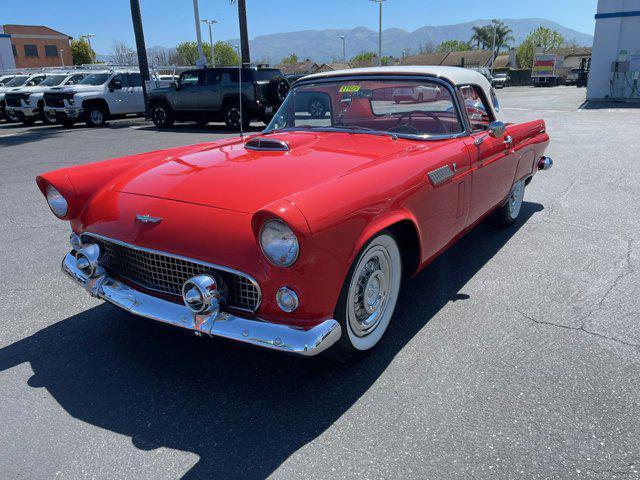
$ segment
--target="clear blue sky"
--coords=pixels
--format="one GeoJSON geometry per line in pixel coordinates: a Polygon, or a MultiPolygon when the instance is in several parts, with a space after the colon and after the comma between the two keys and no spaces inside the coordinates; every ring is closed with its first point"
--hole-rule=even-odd
{"type": "MultiPolygon", "coordinates": [[[[384,5],[383,28],[400,28],[410,31],[426,25],[446,25],[482,18],[546,18],[582,32],[593,34],[597,0],[387,0],[384,5]]],[[[96,33],[92,46],[98,53],[109,54],[114,40],[121,40],[130,45],[134,46],[129,0],[47,0],[9,1],[1,0],[0,24],[32,24],[45,25],[75,37],[84,33],[96,33]]],[[[377,30],[377,7],[368,0],[247,0],[250,38],[264,34],[311,29],[367,27],[377,30]]],[[[147,46],[174,46],[182,41],[195,39],[192,0],[140,0],[147,46]]],[[[214,38],[219,39],[237,38],[238,34],[236,11],[227,0],[199,0],[201,18],[214,18],[220,22],[214,28],[214,38]]],[[[203,30],[204,40],[208,39],[207,30],[203,30]]]]}

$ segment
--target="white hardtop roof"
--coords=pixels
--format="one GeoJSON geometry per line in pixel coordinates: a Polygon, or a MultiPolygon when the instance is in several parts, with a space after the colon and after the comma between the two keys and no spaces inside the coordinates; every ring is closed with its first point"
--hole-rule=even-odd
{"type": "Polygon", "coordinates": [[[489,88],[491,87],[488,81],[480,72],[466,68],[443,66],[406,66],[390,66],[359,68],[323,72],[309,75],[304,77],[303,80],[325,78],[337,76],[370,75],[380,74],[381,75],[424,75],[447,79],[455,85],[468,84],[474,84],[489,88]]]}

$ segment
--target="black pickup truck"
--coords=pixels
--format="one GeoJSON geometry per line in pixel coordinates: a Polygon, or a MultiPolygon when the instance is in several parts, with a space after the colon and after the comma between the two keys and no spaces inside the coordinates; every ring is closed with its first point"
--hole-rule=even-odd
{"type": "MultiPolygon", "coordinates": [[[[157,127],[163,128],[172,126],[175,120],[188,120],[203,125],[211,121],[224,121],[228,128],[236,130],[240,129],[239,88],[240,68],[222,67],[189,70],[182,73],[175,84],[165,88],[156,89],[149,92],[148,99],[152,120],[157,127]]],[[[255,119],[268,123],[285,98],[289,88],[289,83],[279,69],[252,67],[244,67],[241,72],[242,80],[242,112],[243,126],[247,127],[251,121],[255,119]]]]}

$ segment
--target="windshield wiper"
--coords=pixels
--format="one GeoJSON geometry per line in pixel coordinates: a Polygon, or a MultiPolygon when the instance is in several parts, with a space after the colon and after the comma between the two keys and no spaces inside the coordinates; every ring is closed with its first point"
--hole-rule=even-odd
{"type": "Polygon", "coordinates": [[[391,132],[387,132],[374,129],[368,127],[364,127],[355,125],[338,125],[340,126],[320,127],[329,131],[344,131],[358,133],[363,133],[376,135],[381,136],[390,136],[393,140],[397,139],[397,135],[391,132]]]}

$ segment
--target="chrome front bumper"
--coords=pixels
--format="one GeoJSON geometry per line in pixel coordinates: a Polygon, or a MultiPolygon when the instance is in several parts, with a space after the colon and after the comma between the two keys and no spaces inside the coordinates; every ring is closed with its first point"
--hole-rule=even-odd
{"type": "Polygon", "coordinates": [[[258,320],[239,317],[222,311],[216,315],[197,315],[184,305],[171,302],[140,292],[109,276],[103,271],[90,278],[77,268],[75,256],[70,252],[64,258],[61,268],[69,277],[88,291],[91,295],[105,300],[133,314],[191,330],[197,334],[207,334],[284,352],[308,356],[317,355],[331,346],[340,338],[341,328],[337,320],[329,319],[308,330],[290,326],[270,323],[258,320]]]}
{"type": "Polygon", "coordinates": [[[45,106],[44,111],[50,114],[62,114],[71,119],[78,119],[82,117],[84,110],[80,107],[51,107],[45,106]]]}

